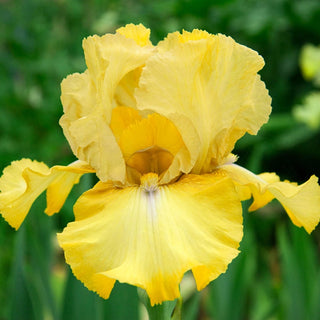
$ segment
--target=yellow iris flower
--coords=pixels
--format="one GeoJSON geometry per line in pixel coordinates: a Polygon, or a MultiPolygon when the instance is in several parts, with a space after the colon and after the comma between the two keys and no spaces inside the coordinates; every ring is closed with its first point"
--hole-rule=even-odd
{"type": "Polygon", "coordinates": [[[172,33],[154,47],[149,40],[150,31],[143,26],[131,24],[121,28],[114,34],[89,37],[83,41],[87,70],[83,73],[72,74],[63,80],[61,98],[64,110],[60,123],[73,152],[79,160],[67,166],[55,166],[50,169],[43,163],[26,159],[14,162],[5,169],[0,181],[0,211],[5,220],[16,229],[20,227],[34,200],[47,188],[47,214],[51,215],[59,211],[72,187],[84,173],[95,172],[100,181],[78,199],[74,207],[75,222],[71,222],[57,237],[75,276],[89,288],[104,298],[108,298],[116,280],[144,288],[153,304],[179,297],[179,284],[185,272],[191,269],[199,291],[226,270],[228,265],[237,255],[243,231],[241,201],[254,197],[250,210],[256,210],[275,198],[279,200],[295,225],[302,226],[310,233],[320,221],[320,188],[314,175],[301,186],[288,182],[281,182],[275,173],[266,173],[257,175],[235,164],[236,157],[231,153],[237,140],[246,133],[255,134],[268,119],[271,109],[271,99],[257,72],[264,66],[263,58],[254,51],[221,34],[212,35],[204,31],[172,33]]]}

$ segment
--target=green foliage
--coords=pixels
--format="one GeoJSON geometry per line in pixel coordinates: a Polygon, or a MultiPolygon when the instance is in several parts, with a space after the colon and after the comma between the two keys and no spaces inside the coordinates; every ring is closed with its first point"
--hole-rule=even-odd
{"type": "Polygon", "coordinates": [[[140,299],[147,311],[149,319],[152,320],[179,320],[181,319],[180,315],[181,303],[181,299],[177,300],[170,301],[166,301],[161,304],[157,304],[153,306],[151,306],[149,298],[145,290],[139,288],[138,291],[140,299]]]}
{"type": "MultiPolygon", "coordinates": [[[[237,41],[258,51],[265,59],[266,65],[261,74],[273,99],[273,114],[269,123],[263,127],[257,137],[245,136],[237,145],[236,154],[240,155],[239,163],[254,171],[277,171],[282,178],[300,182],[304,181],[313,173],[320,175],[319,168],[320,145],[319,132],[297,122],[292,115],[292,106],[300,104],[313,85],[303,79],[299,66],[300,49],[307,43],[320,44],[320,4],[318,0],[216,0],[165,0],[161,1],[131,0],[87,1],[65,0],[45,1],[39,0],[0,2],[0,71],[0,98],[1,106],[0,129],[0,170],[14,160],[26,157],[44,161],[49,165],[70,163],[74,158],[58,124],[62,109],[59,99],[61,80],[70,73],[83,71],[85,66],[81,44],[82,38],[95,33],[113,32],[116,28],[127,23],[142,23],[151,28],[153,43],[159,42],[168,32],[184,29],[201,28],[213,33],[224,33],[231,36],[237,41]]],[[[319,319],[320,309],[318,301],[320,295],[319,230],[308,236],[304,231],[292,226],[280,206],[273,203],[255,213],[245,213],[244,237],[238,258],[233,261],[227,272],[200,293],[193,291],[184,299],[181,318],[186,320],[205,319],[319,319]]],[[[52,219],[44,215],[44,197],[36,202],[21,229],[16,233],[0,218],[0,320],[23,319],[63,319],[140,319],[143,314],[135,288],[124,284],[117,284],[109,300],[105,301],[86,289],[73,276],[65,264],[62,251],[58,247],[54,235],[73,219],[72,206],[79,195],[93,184],[94,176],[83,177],[79,185],[75,188],[61,212],[52,219]]]]}
{"type": "Polygon", "coordinates": [[[307,125],[311,128],[314,129],[318,129],[320,126],[320,91],[318,92],[312,92],[305,97],[303,103],[300,105],[296,106],[293,110],[293,114],[297,120],[307,125]]]}
{"type": "MultiPolygon", "coordinates": [[[[307,125],[314,130],[319,129],[320,125],[320,91],[312,91],[304,97],[302,104],[301,104],[293,108],[293,114],[297,120],[307,125]]],[[[302,49],[300,61],[302,72],[305,78],[310,81],[313,80],[314,83],[319,89],[320,85],[320,47],[312,46],[314,45],[306,44],[302,49]]]]}

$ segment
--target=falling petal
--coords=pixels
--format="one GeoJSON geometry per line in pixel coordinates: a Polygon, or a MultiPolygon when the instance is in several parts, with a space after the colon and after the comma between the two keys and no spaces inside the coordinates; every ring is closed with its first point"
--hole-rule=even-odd
{"type": "Polygon", "coordinates": [[[226,271],[228,264],[238,253],[237,249],[242,236],[242,219],[240,202],[234,189],[233,183],[224,175],[187,175],[176,183],[165,186],[158,186],[156,182],[158,178],[155,173],[143,176],[141,187],[129,187],[116,190],[112,184],[100,183],[80,197],[74,208],[76,221],[69,224],[58,237],[59,242],[65,252],[66,261],[70,264],[75,276],[89,288],[106,298],[113,286],[112,279],[142,287],[146,290],[151,300],[151,304],[160,303],[165,300],[173,300],[179,296],[179,284],[184,273],[188,270],[193,269],[198,288],[202,288],[211,280],[226,271]],[[97,279],[109,284],[106,289],[97,279]]]}

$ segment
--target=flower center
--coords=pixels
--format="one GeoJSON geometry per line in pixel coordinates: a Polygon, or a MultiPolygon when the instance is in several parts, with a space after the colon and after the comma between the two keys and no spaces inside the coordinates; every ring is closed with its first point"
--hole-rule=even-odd
{"type": "Polygon", "coordinates": [[[159,178],[158,174],[154,173],[149,173],[142,175],[140,181],[141,183],[141,187],[144,191],[148,193],[152,193],[158,190],[158,186],[159,178]]]}
{"type": "Polygon", "coordinates": [[[145,149],[137,151],[138,152],[133,153],[127,161],[127,165],[132,168],[136,169],[140,174],[144,175],[148,173],[156,173],[157,177],[168,169],[172,162],[174,157],[169,151],[160,147],[156,146],[152,146],[145,149]]]}

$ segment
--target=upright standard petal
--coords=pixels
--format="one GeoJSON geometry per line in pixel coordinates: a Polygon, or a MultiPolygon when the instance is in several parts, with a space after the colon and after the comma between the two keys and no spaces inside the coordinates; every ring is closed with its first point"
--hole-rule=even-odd
{"type": "Polygon", "coordinates": [[[6,167],[0,180],[0,212],[6,221],[17,230],[25,218],[33,203],[42,192],[49,187],[47,198],[47,206],[46,213],[50,215],[58,211],[65,201],[74,184],[78,183],[81,176],[85,173],[95,172],[83,162],[78,161],[66,167],[62,166],[55,166],[50,169],[43,163],[27,159],[23,159],[19,161],[14,161],[10,166],[6,167]]]}
{"type": "Polygon", "coordinates": [[[271,109],[270,105],[271,101],[264,84],[257,73],[264,65],[263,59],[254,51],[244,46],[238,44],[232,39],[223,35],[212,35],[195,29],[192,33],[186,32],[169,34],[167,38],[158,44],[156,53],[151,56],[147,61],[140,78],[140,86],[137,90],[137,107],[142,110],[150,109],[167,117],[176,125],[195,162],[193,173],[209,172],[211,168],[222,163],[232,150],[236,141],[247,132],[251,134],[256,134],[260,127],[267,121],[271,109]]]}
{"type": "Polygon", "coordinates": [[[146,43],[147,30],[141,26],[135,26],[129,25],[113,35],[109,34],[102,37],[95,36],[84,39],[83,44],[88,70],[82,74],[74,74],[64,79],[61,85],[62,94],[61,99],[64,109],[64,114],[61,119],[60,123],[74,153],[79,159],[87,162],[95,169],[99,178],[103,181],[112,180],[124,182],[125,178],[125,163],[118,145],[110,127],[112,109],[119,103],[133,103],[133,91],[136,85],[142,68],[153,49],[151,45],[141,45],[142,38],[146,43]]]}
{"type": "Polygon", "coordinates": [[[167,300],[173,300],[179,296],[179,284],[184,273],[192,268],[199,290],[220,274],[226,271],[228,265],[238,253],[237,249],[242,236],[242,219],[240,202],[234,189],[233,183],[224,175],[215,174],[202,176],[190,175],[185,176],[176,183],[164,187],[157,184],[158,178],[156,174],[152,173],[142,177],[141,187],[129,187],[122,189],[116,189],[110,184],[100,183],[80,197],[74,208],[76,221],[69,224],[58,237],[59,242],[65,252],[66,261],[71,267],[75,276],[89,288],[105,298],[109,296],[115,280],[132,284],[143,288],[147,291],[152,305],[167,300]]]}
{"type": "Polygon", "coordinates": [[[294,224],[300,227],[303,226],[308,233],[312,232],[319,222],[320,218],[320,188],[317,176],[312,176],[308,181],[303,184],[298,186],[297,184],[288,182],[281,182],[278,176],[273,173],[264,173],[260,175],[256,175],[246,169],[234,164],[221,166],[221,170],[228,173],[229,176],[234,180],[236,184],[250,190],[250,194],[253,195],[254,201],[250,207],[250,211],[258,209],[266,204],[270,201],[275,198],[281,203],[294,224]]]}

